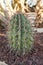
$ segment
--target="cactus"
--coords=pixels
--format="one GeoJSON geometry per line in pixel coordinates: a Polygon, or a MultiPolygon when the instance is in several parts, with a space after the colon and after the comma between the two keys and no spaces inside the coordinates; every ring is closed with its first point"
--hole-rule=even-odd
{"type": "Polygon", "coordinates": [[[25,14],[20,13],[16,13],[18,14],[13,15],[11,20],[8,25],[8,31],[7,32],[8,40],[12,48],[17,51],[21,54],[25,54],[26,53],[30,50],[31,50],[33,43],[33,42],[32,29],[30,23],[24,15],[25,14]]]}

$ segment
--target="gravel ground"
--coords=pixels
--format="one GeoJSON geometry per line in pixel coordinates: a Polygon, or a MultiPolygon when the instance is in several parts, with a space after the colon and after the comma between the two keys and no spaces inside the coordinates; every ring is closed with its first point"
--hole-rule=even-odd
{"type": "MultiPolygon", "coordinates": [[[[34,35],[36,36],[35,37],[34,40],[35,38],[34,47],[31,51],[31,52],[23,56],[24,57],[19,57],[14,51],[10,49],[8,42],[5,36],[0,36],[0,61],[4,61],[5,62],[9,65],[43,65],[43,33],[38,33],[34,35]]],[[[7,32],[4,30],[0,30],[0,34],[5,34],[7,32]]]]}

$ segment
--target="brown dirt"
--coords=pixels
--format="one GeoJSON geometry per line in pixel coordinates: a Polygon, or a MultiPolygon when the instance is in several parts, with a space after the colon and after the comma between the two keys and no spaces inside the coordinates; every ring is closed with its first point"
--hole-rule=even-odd
{"type": "Polygon", "coordinates": [[[40,23],[37,25],[36,23],[36,27],[39,28],[43,28],[43,22],[41,23],[40,23]]]}
{"type": "MultiPolygon", "coordinates": [[[[35,39],[34,37],[35,40],[34,47],[31,51],[31,52],[27,54],[22,57],[17,56],[17,55],[14,51],[10,49],[9,45],[5,36],[1,35],[3,36],[0,35],[0,61],[4,61],[9,65],[43,65],[43,46],[39,44],[43,44],[43,33],[39,33],[41,34],[38,33],[36,34],[35,35],[35,39]]],[[[0,30],[0,34],[6,34],[6,31],[4,30],[0,30]]]]}

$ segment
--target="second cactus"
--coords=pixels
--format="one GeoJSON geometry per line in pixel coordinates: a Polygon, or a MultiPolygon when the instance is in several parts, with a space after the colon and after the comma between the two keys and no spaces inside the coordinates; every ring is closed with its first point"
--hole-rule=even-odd
{"type": "Polygon", "coordinates": [[[8,25],[8,33],[7,31],[8,40],[12,48],[17,51],[21,54],[25,54],[26,53],[30,50],[31,50],[33,43],[32,31],[30,23],[25,16],[21,13],[18,13],[14,15],[8,25]]]}

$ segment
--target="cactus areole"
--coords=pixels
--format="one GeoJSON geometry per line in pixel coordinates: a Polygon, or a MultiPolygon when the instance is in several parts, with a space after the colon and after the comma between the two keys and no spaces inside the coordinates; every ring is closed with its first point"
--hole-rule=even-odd
{"type": "Polygon", "coordinates": [[[27,51],[28,53],[30,49],[31,50],[33,43],[32,31],[30,23],[24,15],[25,14],[19,13],[15,13],[17,14],[13,15],[11,20],[8,25],[8,33],[7,31],[8,40],[11,46],[14,50],[18,51],[18,53],[23,54],[27,53],[27,51]]]}

